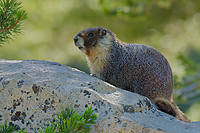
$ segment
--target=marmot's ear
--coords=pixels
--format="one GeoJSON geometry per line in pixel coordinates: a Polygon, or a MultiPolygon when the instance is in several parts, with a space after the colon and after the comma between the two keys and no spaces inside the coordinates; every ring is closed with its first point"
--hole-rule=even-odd
{"type": "Polygon", "coordinates": [[[101,29],[100,32],[101,37],[102,36],[106,35],[107,32],[106,29],[101,29]]]}

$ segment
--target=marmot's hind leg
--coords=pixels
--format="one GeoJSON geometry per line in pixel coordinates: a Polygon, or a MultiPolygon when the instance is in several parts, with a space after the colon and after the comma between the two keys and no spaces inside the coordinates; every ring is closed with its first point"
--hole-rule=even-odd
{"type": "Polygon", "coordinates": [[[169,100],[162,98],[157,98],[153,101],[155,101],[155,104],[158,108],[160,110],[173,116],[180,120],[184,121],[185,122],[189,122],[187,123],[191,122],[187,117],[178,107],[175,103],[169,101],[169,100]]]}

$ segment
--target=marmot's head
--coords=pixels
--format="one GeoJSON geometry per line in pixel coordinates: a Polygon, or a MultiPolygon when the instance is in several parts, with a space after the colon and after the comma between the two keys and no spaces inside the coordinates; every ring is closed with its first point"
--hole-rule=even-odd
{"type": "Polygon", "coordinates": [[[90,56],[94,51],[99,52],[105,49],[105,48],[109,48],[114,40],[115,36],[112,32],[104,28],[100,27],[93,27],[95,28],[90,28],[80,31],[74,38],[74,42],[77,47],[88,56],[90,56]]]}

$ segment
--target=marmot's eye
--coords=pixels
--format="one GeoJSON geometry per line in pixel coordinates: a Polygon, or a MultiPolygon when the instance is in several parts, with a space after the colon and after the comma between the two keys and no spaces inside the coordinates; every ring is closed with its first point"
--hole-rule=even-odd
{"type": "Polygon", "coordinates": [[[88,37],[90,37],[94,35],[92,32],[88,34],[88,37]]]}

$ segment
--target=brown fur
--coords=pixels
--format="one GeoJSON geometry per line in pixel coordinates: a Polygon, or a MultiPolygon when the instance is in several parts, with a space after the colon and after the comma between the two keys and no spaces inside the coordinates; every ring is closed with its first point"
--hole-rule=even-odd
{"type": "Polygon", "coordinates": [[[161,98],[156,98],[155,101],[156,106],[162,111],[171,115],[175,117],[180,120],[184,121],[185,122],[191,122],[184,113],[180,110],[176,104],[165,99],[161,98]]]}
{"type": "Polygon", "coordinates": [[[153,48],[145,45],[139,44],[127,44],[121,41],[116,37],[114,33],[104,28],[100,27],[95,27],[84,30],[78,33],[74,38],[75,45],[83,52],[85,53],[91,70],[91,73],[97,77],[116,86],[129,91],[134,92],[147,97],[154,103],[158,106],[159,109],[169,114],[174,116],[182,121],[189,122],[185,114],[180,111],[177,106],[173,103],[173,99],[172,95],[173,91],[173,78],[172,71],[168,62],[164,56],[160,52],[153,48]]]}

